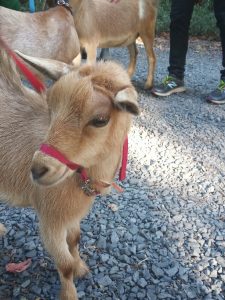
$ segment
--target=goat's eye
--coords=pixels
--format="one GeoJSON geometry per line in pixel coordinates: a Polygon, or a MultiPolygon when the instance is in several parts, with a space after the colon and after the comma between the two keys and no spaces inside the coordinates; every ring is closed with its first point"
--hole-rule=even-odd
{"type": "Polygon", "coordinates": [[[89,125],[96,127],[103,127],[107,125],[109,121],[110,118],[105,116],[99,116],[90,121],[89,125]]]}

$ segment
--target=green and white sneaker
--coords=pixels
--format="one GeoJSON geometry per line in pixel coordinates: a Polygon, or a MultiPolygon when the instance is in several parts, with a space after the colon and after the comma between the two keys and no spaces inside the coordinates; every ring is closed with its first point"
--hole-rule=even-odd
{"type": "Polygon", "coordinates": [[[155,95],[160,96],[168,96],[174,93],[178,93],[186,91],[186,89],[184,85],[184,81],[177,78],[169,75],[170,76],[166,76],[166,77],[160,85],[153,88],[151,92],[155,95]]]}
{"type": "Polygon", "coordinates": [[[225,80],[221,80],[217,88],[213,91],[206,97],[207,101],[208,101],[215,104],[225,104],[225,80]]]}

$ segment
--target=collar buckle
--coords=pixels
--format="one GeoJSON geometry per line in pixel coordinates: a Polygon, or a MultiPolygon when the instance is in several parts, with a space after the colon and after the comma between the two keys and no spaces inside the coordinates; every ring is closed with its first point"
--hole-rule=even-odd
{"type": "Polygon", "coordinates": [[[56,5],[65,7],[67,9],[71,12],[72,16],[73,15],[71,7],[68,0],[56,0],[56,5]]]}
{"type": "Polygon", "coordinates": [[[81,186],[81,188],[86,195],[89,196],[94,196],[100,194],[100,193],[96,191],[93,187],[90,179],[86,179],[88,180],[82,181],[81,186]]]}

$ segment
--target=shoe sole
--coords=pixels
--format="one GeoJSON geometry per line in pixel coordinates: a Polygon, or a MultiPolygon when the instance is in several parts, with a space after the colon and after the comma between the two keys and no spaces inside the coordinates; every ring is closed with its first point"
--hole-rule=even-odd
{"type": "Polygon", "coordinates": [[[219,105],[220,104],[225,104],[225,99],[223,100],[207,99],[208,102],[219,105]]]}
{"type": "Polygon", "coordinates": [[[184,87],[179,87],[177,88],[172,90],[167,92],[168,93],[163,93],[152,91],[153,94],[159,96],[168,96],[175,93],[181,93],[186,91],[186,88],[184,87]]]}

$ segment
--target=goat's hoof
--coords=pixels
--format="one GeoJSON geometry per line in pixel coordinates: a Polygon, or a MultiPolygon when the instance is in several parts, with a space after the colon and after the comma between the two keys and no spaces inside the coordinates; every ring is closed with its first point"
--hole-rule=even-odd
{"type": "Polygon", "coordinates": [[[7,230],[6,229],[4,225],[0,223],[0,236],[1,236],[5,235],[7,230]]]}
{"type": "Polygon", "coordinates": [[[81,259],[80,259],[78,263],[77,263],[75,268],[74,271],[74,277],[78,277],[79,278],[83,277],[87,274],[89,273],[89,269],[85,262],[81,259]]]}
{"type": "Polygon", "coordinates": [[[145,82],[144,89],[147,90],[151,90],[153,88],[153,84],[151,83],[152,84],[146,83],[145,82]]]}

